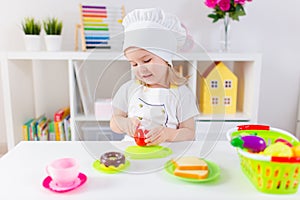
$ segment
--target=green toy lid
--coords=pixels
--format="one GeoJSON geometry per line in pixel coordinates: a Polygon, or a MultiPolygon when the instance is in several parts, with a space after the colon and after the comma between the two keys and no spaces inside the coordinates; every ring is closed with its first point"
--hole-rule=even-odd
{"type": "Polygon", "coordinates": [[[99,171],[109,174],[113,174],[121,172],[125,169],[130,165],[130,163],[127,159],[125,162],[125,164],[121,164],[119,167],[111,166],[107,167],[98,160],[96,160],[93,164],[93,168],[97,170],[98,171],[99,171]]]}
{"type": "Polygon", "coordinates": [[[130,146],[126,148],[125,153],[126,157],[127,157],[131,159],[147,159],[162,158],[166,157],[172,154],[172,150],[170,148],[161,146],[130,146]]]}

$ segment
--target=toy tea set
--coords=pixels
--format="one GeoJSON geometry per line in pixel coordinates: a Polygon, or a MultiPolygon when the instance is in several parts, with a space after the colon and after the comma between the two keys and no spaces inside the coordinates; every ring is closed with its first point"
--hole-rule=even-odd
{"type": "Polygon", "coordinates": [[[298,139],[291,134],[285,131],[264,125],[242,125],[227,131],[227,138],[231,143],[231,145],[237,148],[237,151],[240,158],[240,164],[243,172],[250,180],[255,187],[260,191],[265,193],[280,194],[289,194],[297,192],[300,179],[300,144],[298,139]]]}
{"type": "Polygon", "coordinates": [[[85,174],[79,172],[79,165],[77,161],[73,158],[61,158],[55,160],[48,165],[46,167],[46,171],[49,176],[46,177],[43,182],[43,186],[51,191],[61,193],[70,191],[77,188],[86,182],[87,178],[85,174]]]}
{"type": "MultiPolygon", "coordinates": [[[[241,125],[232,129],[227,132],[227,137],[232,146],[236,147],[240,160],[241,169],[259,191],[267,193],[280,194],[287,194],[297,192],[300,179],[300,144],[298,139],[288,132],[263,125],[241,125]]],[[[145,135],[148,132],[140,127],[135,134],[135,140],[137,145],[127,147],[124,154],[117,152],[106,152],[100,156],[100,159],[93,162],[93,168],[104,173],[113,174],[121,172],[130,166],[129,159],[144,159],[163,158],[173,154],[170,148],[159,146],[146,146],[145,139],[145,135]]],[[[167,173],[176,178],[184,181],[200,183],[215,180],[220,174],[220,170],[219,166],[212,162],[193,156],[185,156],[178,159],[171,159],[165,163],[164,168],[167,173]]],[[[48,175],[43,182],[44,187],[54,192],[67,192],[77,188],[85,183],[87,179],[86,175],[78,171],[78,163],[72,158],[63,158],[54,161],[46,167],[48,175]]]]}
{"type": "MultiPolygon", "coordinates": [[[[172,154],[172,150],[170,148],[157,145],[148,147],[145,141],[145,136],[149,131],[141,126],[136,129],[134,138],[137,145],[133,146],[128,146],[125,150],[124,154],[119,152],[106,152],[101,155],[99,160],[95,160],[92,165],[94,169],[103,173],[112,174],[118,173],[123,171],[131,165],[128,159],[153,159],[166,157],[172,154]]],[[[46,170],[48,176],[44,179],[43,184],[44,187],[54,192],[61,193],[68,192],[77,188],[84,184],[88,177],[78,171],[78,164],[76,160],[72,158],[60,158],[47,165],[46,170]]],[[[165,163],[164,167],[166,171],[169,174],[181,180],[191,182],[207,182],[216,179],[220,174],[220,170],[219,166],[212,162],[193,156],[187,156],[176,159],[172,159],[165,163]]]]}

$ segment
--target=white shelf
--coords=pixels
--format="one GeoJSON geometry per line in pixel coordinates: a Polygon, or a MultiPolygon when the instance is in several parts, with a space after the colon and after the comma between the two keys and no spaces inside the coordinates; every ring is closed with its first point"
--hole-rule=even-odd
{"type": "Polygon", "coordinates": [[[71,52],[67,51],[57,52],[49,52],[45,51],[35,52],[26,52],[19,51],[21,52],[8,52],[6,55],[7,59],[12,60],[104,60],[102,59],[109,60],[117,59],[120,60],[125,60],[125,58],[121,52],[110,52],[106,51],[88,52],[71,52]]]}
{"type": "MultiPolygon", "coordinates": [[[[211,121],[209,122],[220,121],[242,121],[246,122],[251,121],[251,117],[250,119],[249,115],[239,112],[235,113],[237,114],[232,114],[220,115],[222,114],[207,115],[201,114],[196,117],[195,118],[196,121],[201,121],[206,122],[211,121]]],[[[111,119],[103,119],[99,120],[93,115],[91,115],[77,114],[74,118],[75,121],[82,122],[90,121],[101,122],[107,122],[111,119]]]]}
{"type": "MultiPolygon", "coordinates": [[[[100,69],[112,61],[115,62],[122,62],[123,65],[128,64],[122,52],[113,52],[106,50],[96,50],[98,51],[78,52],[67,51],[57,52],[48,52],[44,51],[38,52],[4,52],[0,54],[1,63],[5,109],[6,129],[8,146],[9,150],[22,140],[21,126],[27,119],[36,115],[42,112],[47,112],[48,106],[54,106],[54,102],[45,96],[45,92],[40,93],[42,88],[39,84],[36,79],[41,79],[36,73],[42,73],[47,69],[59,65],[56,70],[62,70],[66,72],[64,79],[60,89],[67,91],[65,96],[59,97],[64,92],[52,92],[48,95],[57,95],[57,98],[67,97],[71,110],[71,127],[73,140],[77,140],[77,134],[73,133],[77,130],[73,127],[76,122],[92,122],[99,121],[92,115],[86,116],[82,113],[78,112],[78,103],[76,100],[78,93],[74,90],[76,83],[73,64],[75,62],[83,63],[86,61],[93,61],[86,64],[93,65],[95,69],[100,69]]],[[[194,52],[192,53],[182,53],[176,56],[173,60],[187,66],[184,72],[191,76],[188,84],[191,88],[195,95],[197,95],[198,73],[206,69],[208,63],[215,61],[223,61],[231,65],[232,69],[239,79],[240,87],[238,91],[238,101],[242,101],[238,104],[238,113],[231,115],[200,115],[194,119],[200,124],[198,133],[203,126],[212,127],[210,124],[220,125],[225,122],[227,128],[235,124],[246,122],[255,123],[257,122],[260,81],[261,65],[262,56],[258,53],[228,53],[202,52],[198,53],[194,52]]],[[[51,81],[56,81],[57,77],[54,76],[49,78],[49,83],[42,83],[49,87],[53,86],[51,81]]],[[[101,120],[98,122],[106,122],[110,119],[105,120],[101,120]]],[[[107,81],[113,81],[110,77],[107,81]]],[[[64,102],[59,99],[56,102],[64,102]]],[[[57,74],[61,72],[57,71],[57,74]]]]}
{"type": "Polygon", "coordinates": [[[243,121],[248,122],[246,121],[251,121],[251,117],[247,114],[240,112],[238,112],[234,114],[225,114],[227,115],[219,114],[207,115],[201,114],[194,119],[197,121],[243,121]]]}
{"type": "MultiPolygon", "coordinates": [[[[195,118],[196,121],[244,121],[246,122],[251,120],[250,116],[246,114],[241,112],[237,112],[236,114],[228,114],[224,115],[220,114],[207,115],[201,114],[196,117],[195,118]]],[[[89,121],[101,121],[106,122],[110,120],[109,118],[100,120],[97,120],[95,116],[93,115],[91,115],[77,114],[74,118],[75,121],[82,121],[80,122],[89,121]]]]}
{"type": "MultiPolygon", "coordinates": [[[[10,60],[84,60],[88,59],[97,60],[110,60],[115,59],[122,60],[126,60],[122,52],[114,52],[103,50],[98,50],[96,51],[81,52],[65,51],[55,52],[41,51],[37,52],[19,51],[12,52],[2,53],[4,55],[10,60]]],[[[180,53],[180,55],[174,57],[174,61],[179,60],[188,60],[209,61],[213,60],[232,61],[253,61],[261,57],[261,54],[255,53],[247,54],[249,53],[216,53],[208,52],[206,53],[180,53]]]]}
{"type": "Polygon", "coordinates": [[[173,59],[176,61],[177,60],[188,60],[207,61],[253,61],[259,59],[261,56],[261,54],[255,53],[250,54],[246,53],[214,53],[209,52],[205,53],[183,53],[179,55],[181,56],[177,56],[173,59]]]}

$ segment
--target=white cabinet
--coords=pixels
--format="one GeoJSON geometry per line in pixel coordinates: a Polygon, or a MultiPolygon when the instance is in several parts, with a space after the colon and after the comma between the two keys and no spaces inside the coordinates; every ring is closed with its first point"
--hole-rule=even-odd
{"type": "MultiPolygon", "coordinates": [[[[79,99],[80,94],[76,82],[74,65],[80,66],[81,72],[85,75],[88,86],[89,93],[93,102],[98,98],[110,98],[122,83],[132,78],[129,64],[120,52],[8,52],[2,54],[2,60],[1,64],[5,110],[6,128],[8,148],[10,149],[17,143],[22,140],[22,126],[25,121],[31,117],[36,117],[44,113],[49,117],[53,116],[54,112],[58,109],[65,106],[70,106],[71,110],[71,120],[72,140],[80,140],[85,138],[82,129],[89,130],[94,130],[88,125],[92,123],[100,128],[103,132],[107,131],[108,119],[100,122],[96,121],[93,112],[86,116],[82,111],[79,99]]],[[[210,65],[212,61],[222,61],[236,74],[239,79],[237,106],[237,113],[230,115],[201,115],[195,118],[196,122],[197,139],[202,139],[207,138],[207,134],[211,136],[216,132],[216,137],[224,138],[224,133],[227,129],[240,123],[253,123],[257,122],[259,92],[260,85],[261,59],[261,54],[217,53],[184,53],[174,59],[174,65],[183,65],[183,73],[190,76],[188,85],[199,100],[199,82],[200,74],[210,65]]]]}

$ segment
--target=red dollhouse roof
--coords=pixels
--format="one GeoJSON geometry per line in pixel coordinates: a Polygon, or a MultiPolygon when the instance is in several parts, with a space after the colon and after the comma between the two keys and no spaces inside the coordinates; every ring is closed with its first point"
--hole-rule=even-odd
{"type": "Polygon", "coordinates": [[[207,77],[219,62],[213,62],[205,71],[202,76],[204,77],[202,78],[207,78],[207,77]]]}

